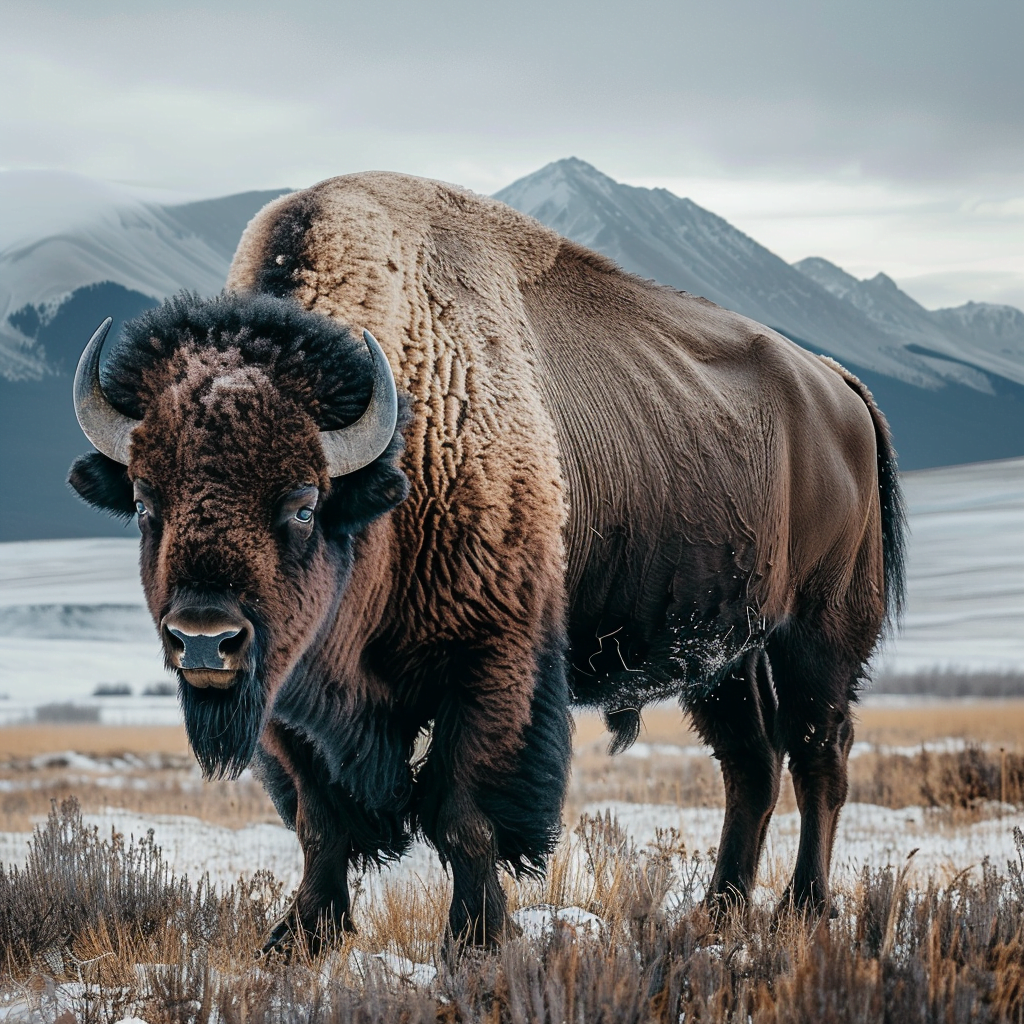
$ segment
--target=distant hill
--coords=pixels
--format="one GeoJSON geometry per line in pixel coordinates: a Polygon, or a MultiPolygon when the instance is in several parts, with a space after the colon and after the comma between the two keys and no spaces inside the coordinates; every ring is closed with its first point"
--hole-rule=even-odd
{"type": "Polygon", "coordinates": [[[792,266],[718,216],[663,189],[640,188],[621,184],[582,161],[572,158],[553,163],[497,192],[496,197],[581,243],[602,252],[633,273],[704,297],[768,325],[814,351],[833,355],[864,379],[891,420],[902,467],[912,469],[1013,457],[1024,453],[1024,314],[1011,307],[971,303],[956,309],[929,312],[883,275],[864,283],[824,260],[811,258],[792,266]]]}
{"type": "Polygon", "coordinates": [[[253,192],[188,204],[165,206],[141,202],[132,195],[76,176],[46,172],[0,173],[0,541],[58,537],[125,536],[125,526],[88,508],[65,486],[70,461],[90,448],[76,421],[70,396],[76,363],[92,331],[107,315],[114,318],[114,337],[124,322],[184,287],[208,295],[221,290],[236,245],[247,222],[263,205],[285,191],[253,192]]]}
{"type": "MultiPolygon", "coordinates": [[[[716,215],[665,190],[622,185],[580,160],[555,162],[505,188],[496,196],[582,243],[607,254],[627,270],[706,297],[775,328],[806,347],[835,356],[864,378],[892,422],[903,468],[915,469],[1024,455],[1024,313],[1011,307],[972,303],[953,309],[927,311],[883,275],[862,282],[825,260],[812,258],[790,265],[716,215]]],[[[237,242],[248,220],[267,202],[286,191],[251,192],[187,204],[161,204],[141,199],[132,191],[57,172],[1,172],[0,177],[0,540],[123,535],[124,527],[80,504],[63,483],[71,460],[88,447],[74,419],[70,383],[79,354],[95,326],[109,314],[115,326],[184,287],[209,295],[220,291],[237,242]]]]}
{"type": "MultiPolygon", "coordinates": [[[[938,360],[940,365],[951,362],[969,371],[969,365],[1024,385],[1024,313],[1010,306],[970,302],[960,307],[929,311],[899,289],[895,282],[882,272],[869,280],[859,280],[825,259],[814,257],[796,262],[793,267],[838,298],[854,307],[885,335],[898,345],[916,355],[938,360]]],[[[984,375],[974,378],[965,375],[964,382],[974,379],[979,390],[986,391],[984,375]]]]}

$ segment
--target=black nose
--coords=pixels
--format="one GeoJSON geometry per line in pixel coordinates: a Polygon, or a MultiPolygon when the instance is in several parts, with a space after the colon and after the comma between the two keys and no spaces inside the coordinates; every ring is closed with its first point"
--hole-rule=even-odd
{"type": "Polygon", "coordinates": [[[197,668],[224,669],[225,653],[222,649],[222,643],[238,636],[242,630],[237,629],[224,631],[211,636],[200,633],[192,634],[178,628],[169,627],[168,632],[179,640],[183,646],[178,666],[184,669],[197,668]]]}
{"type": "Polygon", "coordinates": [[[171,662],[180,669],[189,670],[237,671],[244,667],[246,652],[251,642],[252,626],[246,619],[231,621],[221,609],[185,608],[173,612],[165,618],[162,627],[163,640],[171,662]]]}

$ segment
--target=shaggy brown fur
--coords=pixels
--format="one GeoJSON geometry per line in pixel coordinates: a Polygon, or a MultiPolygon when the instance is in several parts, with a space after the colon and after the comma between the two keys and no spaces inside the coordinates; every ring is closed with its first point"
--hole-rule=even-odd
{"type": "Polygon", "coordinates": [[[804,820],[792,898],[801,905],[824,906],[832,839],[846,788],[850,698],[900,584],[900,508],[886,426],[860,382],[761,326],[709,303],[638,279],[499,203],[432,181],[374,172],[335,179],[269,204],[246,229],[227,284],[243,308],[248,296],[275,296],[379,339],[409,405],[401,462],[410,495],[382,498],[358,527],[270,542],[267,522],[282,491],[313,483],[330,509],[368,500],[363,482],[324,479],[318,383],[281,386],[274,360],[240,334],[178,346],[144,381],[128,476],[157,483],[168,501],[161,532],[144,542],[144,579],[155,616],[189,586],[231,586],[266,636],[259,646],[263,734],[256,768],[305,847],[306,875],[294,909],[272,941],[327,914],[348,927],[347,863],[401,854],[410,824],[422,829],[454,871],[451,930],[477,942],[500,938],[507,926],[495,864],[539,867],[556,831],[568,762],[566,664],[575,700],[604,707],[621,746],[629,742],[645,700],[680,695],[723,763],[729,803],[713,894],[744,896],[751,886],[787,751],[804,820]],[[433,722],[433,748],[416,773],[406,767],[416,732],[433,722]]]}
{"type": "MultiPolygon", "coordinates": [[[[809,354],[768,329],[707,302],[639,280],[509,208],[437,183],[379,173],[331,180],[267,207],[246,232],[228,280],[232,289],[273,289],[342,322],[369,327],[384,343],[415,408],[404,463],[413,496],[391,516],[400,554],[417,551],[418,563],[401,571],[412,587],[400,610],[402,631],[429,621],[428,631],[463,630],[465,600],[477,609],[497,567],[511,578],[483,605],[508,622],[502,631],[515,647],[505,666],[493,665],[495,699],[478,719],[480,763],[508,755],[526,711],[525,675],[515,670],[540,622],[566,609],[576,698],[605,703],[613,714],[620,706],[683,689],[715,748],[741,747],[743,767],[725,752],[724,767],[739,808],[757,776],[770,782],[745,815],[762,838],[774,799],[781,751],[790,749],[807,834],[793,890],[799,902],[824,902],[832,836],[845,791],[845,756],[853,735],[845,708],[885,619],[886,585],[877,467],[887,465],[887,429],[865,389],[841,368],[809,354]],[[757,725],[730,723],[723,738],[707,705],[730,691],[722,677],[755,679],[760,661],[726,674],[775,634],[777,680],[765,662],[757,725]],[[522,607],[520,595],[531,580],[532,611],[522,607]],[[483,552],[470,563],[460,555],[469,545],[483,552]],[[775,736],[776,699],[785,723],[775,736]]],[[[727,825],[725,838],[744,847],[742,868],[725,863],[716,884],[722,892],[748,890],[760,847],[727,825]]]]}

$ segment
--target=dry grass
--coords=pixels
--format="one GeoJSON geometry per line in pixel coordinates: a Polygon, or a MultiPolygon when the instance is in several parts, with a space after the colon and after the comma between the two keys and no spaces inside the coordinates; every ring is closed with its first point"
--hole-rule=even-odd
{"type": "MultiPolygon", "coordinates": [[[[88,813],[114,806],[139,813],[188,815],[229,827],[279,820],[259,784],[248,778],[232,783],[202,783],[180,727],[26,726],[0,728],[0,831],[27,831],[48,812],[52,802],[74,795],[88,813]],[[43,753],[76,750],[116,767],[108,776],[77,769],[43,753]]],[[[896,808],[915,805],[951,808],[961,822],[992,812],[987,802],[1024,803],[1024,701],[995,701],[903,707],[859,708],[858,741],[903,747],[905,753],[873,752],[850,761],[850,799],[896,808]],[[973,746],[955,754],[913,752],[923,743],[951,738],[968,740],[973,746]]],[[[648,757],[606,756],[608,738],[598,715],[578,716],[572,781],[566,810],[567,820],[574,820],[586,805],[609,800],[697,807],[723,806],[724,794],[719,767],[674,707],[661,706],[647,712],[640,742],[652,745],[648,757]]],[[[786,773],[778,807],[782,813],[796,809],[792,786],[786,773]]]]}
{"type": "Polygon", "coordinates": [[[73,796],[88,813],[113,806],[145,815],[185,815],[228,827],[240,828],[256,822],[279,822],[277,813],[261,786],[248,776],[236,782],[204,782],[190,754],[148,753],[144,758],[121,747],[96,763],[96,771],[75,767],[75,761],[59,754],[10,759],[0,766],[0,832],[27,832],[48,813],[51,805],[73,796]]]}
{"type": "Polygon", "coordinates": [[[913,704],[905,706],[888,706],[873,703],[856,709],[857,722],[856,733],[857,739],[875,744],[904,746],[953,737],[1024,753],[1024,699],[993,699],[989,700],[962,700],[938,701],[933,704],[913,704]]]}
{"type": "Polygon", "coordinates": [[[692,898],[711,865],[680,857],[676,836],[663,834],[650,849],[637,850],[609,818],[586,818],[577,829],[585,864],[570,885],[568,872],[556,862],[543,895],[557,902],[573,901],[600,915],[605,924],[598,934],[559,928],[544,939],[515,939],[498,952],[447,960],[438,946],[440,907],[437,897],[408,886],[385,897],[358,937],[347,938],[316,959],[299,950],[291,964],[278,959],[254,961],[250,950],[281,908],[281,894],[265,876],[222,895],[204,884],[173,878],[150,841],[127,847],[83,827],[77,807],[69,802],[38,832],[26,871],[0,874],[0,948],[5,954],[0,995],[20,1003],[18,1020],[112,1022],[134,1013],[151,1024],[297,1022],[607,1022],[613,1024],[690,1021],[783,1024],[810,1022],[1024,1021],[1024,835],[1018,834],[1018,861],[985,868],[980,878],[961,877],[944,889],[911,890],[903,870],[866,871],[848,895],[841,917],[819,927],[756,906],[714,924],[692,898]],[[414,985],[376,959],[376,953],[407,956],[439,969],[414,985]]]}
{"type": "Polygon", "coordinates": [[[1024,755],[994,751],[975,746],[953,753],[934,753],[924,750],[911,756],[870,754],[853,761],[848,800],[894,808],[917,806],[946,809],[947,819],[951,824],[964,824],[1001,812],[1000,804],[1024,805],[1024,755]]]}
{"type": "MultiPolygon", "coordinates": [[[[904,746],[952,737],[998,746],[1024,753],[1024,698],[944,700],[933,703],[867,703],[854,708],[857,740],[879,745],[904,746]]],[[[663,704],[647,709],[643,716],[642,742],[684,745],[699,745],[701,741],[675,705],[663,704]]],[[[606,736],[600,715],[584,713],[577,716],[576,742],[579,748],[606,736]]]]}
{"type": "MultiPolygon", "coordinates": [[[[1009,699],[940,701],[933,704],[883,705],[873,704],[856,708],[857,739],[877,744],[908,745],[946,737],[964,737],[977,742],[1004,744],[1012,750],[1024,743],[1024,699],[1009,699]]],[[[87,755],[108,756],[129,752],[143,757],[151,753],[188,755],[187,740],[182,726],[109,726],[94,724],[44,725],[32,724],[0,727],[0,759],[21,758],[70,749],[87,755]]],[[[701,741],[676,706],[664,703],[645,710],[641,742],[699,746],[701,741]]],[[[576,716],[576,744],[579,749],[599,740],[608,741],[601,716],[583,711],[576,716]]]]}
{"type": "Polygon", "coordinates": [[[117,756],[128,752],[140,757],[158,754],[189,756],[189,749],[183,726],[110,726],[94,724],[26,724],[0,727],[0,760],[27,759],[39,755],[62,751],[72,751],[91,756],[117,756]]]}
{"type": "MultiPolygon", "coordinates": [[[[991,865],[946,887],[910,888],[905,874],[889,869],[868,873],[844,896],[842,917],[814,930],[759,905],[716,926],[696,903],[714,864],[686,854],[678,834],[669,831],[639,850],[611,818],[578,818],[582,806],[605,799],[720,807],[723,789],[717,766],[674,708],[655,708],[647,714],[641,741],[652,745],[651,756],[607,758],[604,730],[597,716],[580,717],[567,821],[576,822],[573,845],[563,844],[543,881],[506,884],[511,909],[543,903],[584,908],[604,920],[600,935],[560,928],[543,940],[516,939],[499,952],[448,962],[440,950],[449,896],[448,888],[403,881],[357,895],[362,931],[315,959],[300,950],[292,963],[253,960],[252,953],[285,902],[279,886],[265,873],[225,894],[196,879],[174,879],[150,840],[128,847],[82,826],[78,804],[66,803],[39,834],[27,870],[0,872],[0,1019],[4,997],[22,1004],[21,1020],[105,1022],[136,1014],[150,1024],[189,1022],[335,1021],[582,1022],[1024,1021],[1024,837],[1019,837],[1019,864],[991,865]],[[415,984],[377,958],[380,953],[439,968],[435,980],[415,984]]],[[[184,814],[231,827],[278,818],[256,782],[202,783],[179,729],[36,725],[0,729],[0,830],[26,830],[72,793],[89,812],[113,805],[146,814],[184,814]],[[62,749],[99,758],[97,770],[41,756],[62,749]]],[[[918,804],[944,808],[953,822],[978,820],[1001,798],[1024,807],[1024,700],[927,706],[861,708],[857,740],[906,747],[957,736],[975,744],[951,753],[872,751],[851,761],[851,799],[899,807],[918,804]]],[[[779,810],[793,809],[792,789],[786,785],[779,810]]]]}
{"type": "MultiPolygon", "coordinates": [[[[131,845],[83,827],[80,812],[116,806],[145,815],[178,814],[235,827],[278,817],[255,782],[202,783],[180,727],[107,727],[96,724],[42,724],[0,728],[0,831],[27,831],[61,801],[39,832],[26,870],[0,870],[0,1020],[8,1017],[4,998],[21,1006],[12,1019],[103,1024],[136,1014],[151,1024],[191,1022],[505,1022],[787,1022],[1024,1021],[1024,836],[1018,835],[1018,860],[963,874],[947,885],[912,888],[901,870],[868,871],[842,896],[840,917],[815,929],[759,904],[716,923],[696,904],[714,864],[686,854],[678,834],[666,831],[648,848],[637,848],[610,817],[579,817],[583,806],[609,800],[694,806],[722,806],[719,768],[674,706],[648,710],[640,740],[655,748],[648,757],[607,758],[603,723],[593,714],[578,717],[573,780],[567,811],[575,842],[562,845],[543,881],[506,884],[511,909],[542,903],[585,908],[604,922],[599,934],[560,928],[543,940],[519,939],[497,952],[448,961],[440,949],[450,891],[409,881],[357,894],[361,930],[314,959],[300,948],[292,962],[253,959],[253,952],[284,905],[286,893],[265,873],[224,894],[201,879],[174,878],[151,839],[131,845]],[[383,953],[438,968],[436,978],[414,985],[376,958],[383,953]],[[50,758],[41,755],[68,750],[107,761],[108,772],[50,758]]],[[[851,761],[850,799],[893,807],[921,805],[943,809],[949,821],[961,824],[991,813],[996,800],[1024,806],[1024,698],[895,706],[873,702],[858,709],[857,740],[880,747],[851,761]],[[966,740],[968,748],[942,753],[916,747],[950,738],[966,740]]],[[[881,682],[878,692],[960,694],[983,687],[994,693],[1021,693],[1023,677],[980,679],[925,676],[881,682]]],[[[778,809],[795,808],[787,777],[778,809]]]]}
{"type": "MultiPolygon", "coordinates": [[[[920,806],[948,808],[956,823],[965,823],[999,810],[989,805],[995,801],[1024,806],[1024,700],[995,700],[903,706],[871,706],[857,708],[857,741],[872,745],[875,749],[850,760],[850,800],[896,808],[920,806]],[[947,740],[962,740],[966,749],[947,753],[930,752],[923,745],[947,740]]],[[[724,805],[724,790],[718,765],[676,707],[664,705],[647,710],[639,742],[651,745],[647,757],[606,756],[608,736],[598,715],[582,715],[577,719],[576,746],[568,808],[570,818],[591,803],[608,800],[668,804],[684,807],[711,807],[724,805]]],[[[789,774],[784,773],[778,808],[781,813],[797,809],[789,774]]]]}

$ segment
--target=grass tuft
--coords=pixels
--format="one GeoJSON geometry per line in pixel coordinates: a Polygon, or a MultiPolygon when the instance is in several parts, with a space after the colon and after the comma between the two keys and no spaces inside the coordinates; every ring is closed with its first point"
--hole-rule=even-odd
{"type": "Polygon", "coordinates": [[[313,957],[256,960],[252,951],[283,905],[281,889],[265,874],[220,895],[207,881],[174,877],[151,836],[134,844],[84,825],[78,804],[68,799],[35,831],[27,865],[0,873],[0,1013],[17,1008],[19,1020],[113,1022],[134,1014],[150,1024],[302,1022],[609,1022],[748,1021],[759,1024],[817,1021],[1016,1021],[1024,1018],[1024,832],[1015,830],[1017,858],[1002,867],[985,862],[980,873],[964,873],[946,887],[911,888],[905,866],[866,871],[843,897],[840,917],[817,925],[755,903],[714,924],[693,898],[707,883],[712,863],[687,857],[677,834],[664,831],[649,848],[638,849],[610,814],[583,818],[558,857],[576,859],[572,867],[557,860],[546,883],[531,882],[511,893],[519,904],[541,897],[559,904],[569,900],[601,916],[606,925],[597,932],[558,926],[544,939],[517,938],[494,954],[471,954],[447,966],[436,948],[445,911],[444,896],[407,885],[386,893],[364,918],[366,931],[313,957]],[[434,965],[438,973],[415,982],[377,956],[385,952],[434,965]]]}

